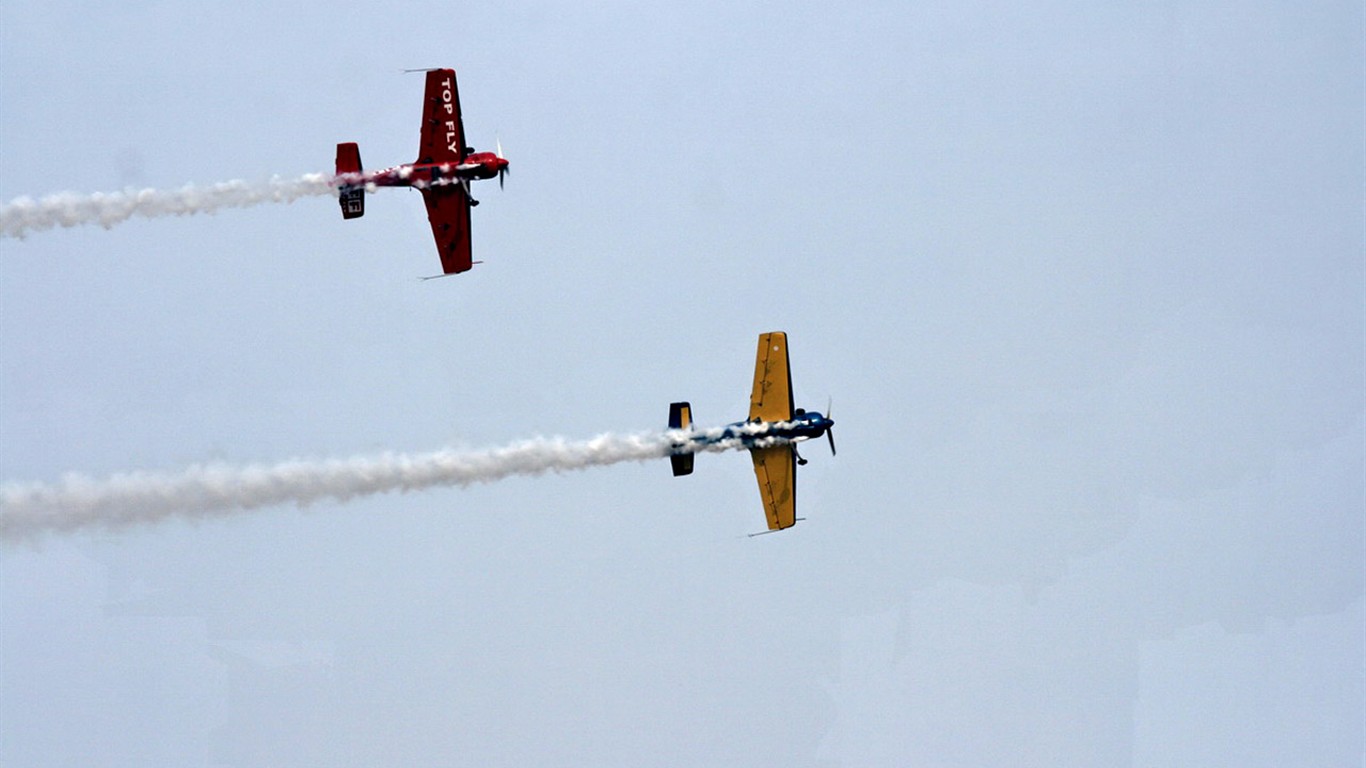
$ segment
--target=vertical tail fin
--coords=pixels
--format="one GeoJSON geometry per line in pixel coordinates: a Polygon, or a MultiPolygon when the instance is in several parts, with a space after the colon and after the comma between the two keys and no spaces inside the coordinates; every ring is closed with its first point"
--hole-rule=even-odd
{"type": "MultiPolygon", "coordinates": [[[[344,219],[358,218],[364,215],[365,186],[359,183],[342,183],[339,188],[339,202],[344,219]]],[[[337,144],[336,173],[339,177],[344,174],[361,174],[362,168],[357,143],[352,142],[337,144]]]]}
{"type": "MultiPolygon", "coordinates": [[[[690,404],[686,402],[671,403],[668,424],[670,429],[690,429],[693,423],[690,404]]],[[[681,476],[691,474],[693,470],[695,454],[691,453],[670,455],[670,459],[674,476],[681,476]]]]}

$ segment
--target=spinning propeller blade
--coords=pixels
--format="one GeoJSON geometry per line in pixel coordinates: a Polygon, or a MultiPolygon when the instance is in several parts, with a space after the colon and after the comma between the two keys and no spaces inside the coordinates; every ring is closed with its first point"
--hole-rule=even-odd
{"type": "Polygon", "coordinates": [[[502,151],[500,138],[496,136],[496,157],[505,161],[505,163],[499,167],[498,178],[500,190],[504,188],[504,179],[509,173],[509,169],[502,151]]]}
{"type": "MultiPolygon", "coordinates": [[[[836,449],[833,434],[833,428],[828,426],[826,433],[832,453],[832,456],[836,455],[836,449]]],[[[826,418],[830,420],[833,424],[832,409],[832,398],[828,398],[828,402],[826,414],[826,418]]]]}

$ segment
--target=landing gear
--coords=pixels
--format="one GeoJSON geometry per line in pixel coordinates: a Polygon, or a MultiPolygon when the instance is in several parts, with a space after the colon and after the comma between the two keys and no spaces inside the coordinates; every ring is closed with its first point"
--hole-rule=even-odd
{"type": "Polygon", "coordinates": [[[467,180],[460,177],[459,182],[468,200],[471,207],[475,207],[479,205],[479,201],[473,198],[470,186],[467,180]]]}

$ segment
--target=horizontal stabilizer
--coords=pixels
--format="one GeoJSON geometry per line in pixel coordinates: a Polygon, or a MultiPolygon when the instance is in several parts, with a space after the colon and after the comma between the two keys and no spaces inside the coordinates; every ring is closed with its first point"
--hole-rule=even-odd
{"type": "Polygon", "coordinates": [[[672,468],[673,476],[677,477],[691,474],[693,472],[695,455],[691,453],[670,455],[670,459],[672,468]]]}
{"type": "MultiPolygon", "coordinates": [[[[686,402],[676,402],[671,404],[668,424],[670,429],[689,429],[693,425],[690,404],[686,402]]],[[[681,476],[691,474],[693,470],[695,454],[691,453],[670,455],[673,476],[681,476]]]]}
{"type": "Polygon", "coordinates": [[[669,429],[687,429],[691,427],[692,421],[690,402],[676,402],[670,404],[669,429]]]}
{"type": "MultiPolygon", "coordinates": [[[[365,188],[362,183],[340,184],[339,191],[339,202],[344,219],[360,218],[364,213],[365,188]]],[[[345,174],[361,174],[362,168],[357,143],[351,142],[337,144],[336,171],[337,176],[345,174]]]]}

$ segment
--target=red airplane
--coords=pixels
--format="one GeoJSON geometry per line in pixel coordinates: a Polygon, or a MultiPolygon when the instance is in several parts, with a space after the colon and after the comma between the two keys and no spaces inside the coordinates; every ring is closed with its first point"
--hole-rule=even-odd
{"type": "Polygon", "coordinates": [[[345,220],[364,215],[364,195],[380,187],[413,187],[422,192],[443,268],[443,275],[455,274],[471,269],[470,208],[479,204],[470,194],[469,180],[498,177],[501,188],[510,163],[502,155],[500,142],[496,152],[476,152],[466,145],[454,69],[427,69],[419,155],[416,162],[367,173],[363,173],[357,143],[337,144],[336,169],[340,206],[345,220]]]}

